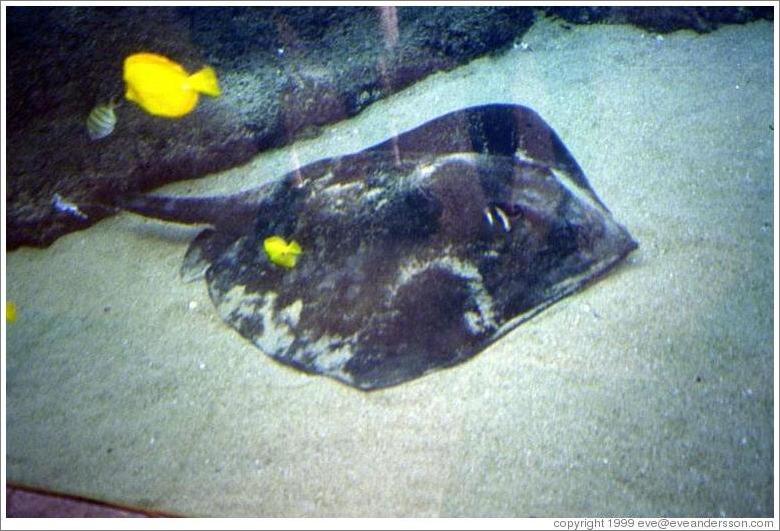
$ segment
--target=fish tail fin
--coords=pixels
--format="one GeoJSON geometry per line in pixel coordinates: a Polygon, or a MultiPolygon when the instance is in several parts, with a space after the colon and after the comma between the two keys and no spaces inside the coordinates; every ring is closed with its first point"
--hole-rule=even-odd
{"type": "Polygon", "coordinates": [[[204,68],[188,77],[189,86],[196,91],[213,97],[217,97],[221,94],[216,73],[212,67],[204,67],[204,68]]]}

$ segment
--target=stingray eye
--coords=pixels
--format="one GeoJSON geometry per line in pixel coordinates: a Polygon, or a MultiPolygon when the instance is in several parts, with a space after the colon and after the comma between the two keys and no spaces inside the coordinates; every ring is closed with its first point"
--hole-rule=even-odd
{"type": "Polygon", "coordinates": [[[512,228],[512,221],[511,223],[512,216],[506,212],[502,205],[495,204],[491,204],[483,210],[484,218],[491,229],[498,229],[508,234],[512,228]]]}
{"type": "Polygon", "coordinates": [[[522,206],[518,203],[506,203],[502,202],[496,204],[496,208],[500,208],[510,219],[514,220],[519,217],[523,215],[523,211],[522,206]]]}

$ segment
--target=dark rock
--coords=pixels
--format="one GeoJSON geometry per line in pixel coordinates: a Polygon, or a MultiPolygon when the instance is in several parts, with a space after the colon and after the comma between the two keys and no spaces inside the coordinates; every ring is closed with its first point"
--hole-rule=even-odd
{"type": "Polygon", "coordinates": [[[771,7],[683,7],[552,7],[544,9],[546,14],[560,18],[574,24],[592,24],[596,23],[617,24],[629,24],[658,33],[667,33],[688,28],[700,33],[710,32],[725,24],[745,23],[759,19],[773,20],[773,11],[771,7]]]}
{"type": "Polygon", "coordinates": [[[22,245],[47,245],[64,233],[89,226],[113,211],[95,206],[129,192],[144,191],[177,180],[193,178],[244,163],[261,150],[284,145],[300,137],[317,134],[319,127],[354,115],[373,102],[436,71],[452,68],[477,56],[506,46],[529,28],[535,15],[527,8],[406,8],[330,7],[183,8],[129,7],[8,7],[8,77],[8,204],[7,245],[10,250],[22,245]],[[193,72],[206,63],[216,68],[224,94],[218,99],[203,98],[194,112],[177,121],[153,117],[126,100],[117,110],[118,124],[112,135],[98,142],[89,141],[83,123],[93,106],[123,95],[122,62],[128,54],[149,50],[168,56],[193,72]],[[54,193],[89,210],[89,221],[57,211],[51,204],[54,193]]]}

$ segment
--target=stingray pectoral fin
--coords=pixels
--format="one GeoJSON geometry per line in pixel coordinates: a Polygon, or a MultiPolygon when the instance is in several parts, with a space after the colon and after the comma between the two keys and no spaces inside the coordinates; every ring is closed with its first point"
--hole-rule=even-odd
{"type": "Polygon", "coordinates": [[[211,228],[207,228],[200,233],[190,244],[184,258],[180,271],[181,278],[186,282],[190,282],[202,278],[212,262],[216,260],[235,240],[233,236],[227,233],[219,232],[211,228]]]}

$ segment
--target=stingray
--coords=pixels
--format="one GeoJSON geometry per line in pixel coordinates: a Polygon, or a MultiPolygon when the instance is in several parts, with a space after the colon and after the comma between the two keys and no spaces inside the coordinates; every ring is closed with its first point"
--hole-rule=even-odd
{"type": "Polygon", "coordinates": [[[233,195],[214,197],[167,197],[137,194],[123,198],[118,206],[138,214],[181,223],[209,225],[189,245],[180,274],[186,280],[205,278],[210,296],[222,319],[271,358],[308,373],[325,375],[364,391],[396,385],[469,359],[524,322],[562,298],[576,292],[620,263],[638,245],[592,190],[581,168],[551,127],[535,111],[519,105],[493,104],[462,109],[439,117],[360,152],[316,161],[262,186],[233,195]],[[283,267],[270,260],[262,242],[273,235],[298,242],[302,251],[294,268],[283,267]]]}

